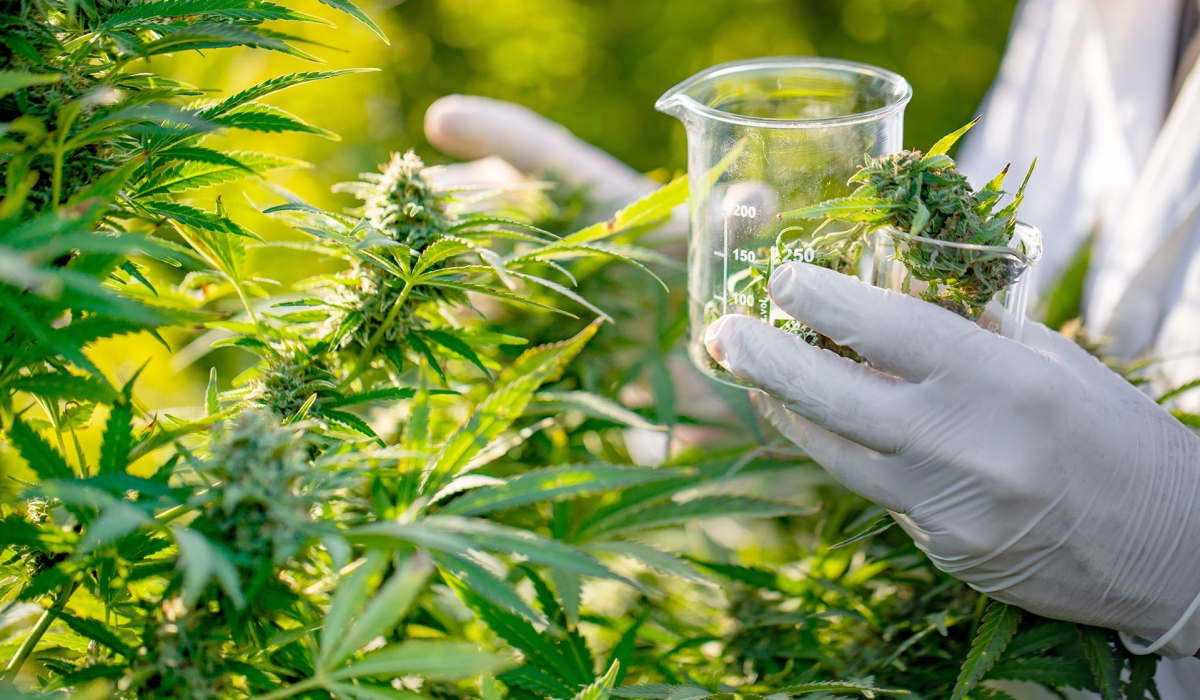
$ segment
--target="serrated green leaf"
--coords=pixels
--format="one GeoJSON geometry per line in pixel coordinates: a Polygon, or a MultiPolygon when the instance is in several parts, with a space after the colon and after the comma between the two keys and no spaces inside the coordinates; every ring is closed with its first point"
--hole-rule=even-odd
{"type": "Polygon", "coordinates": [[[559,413],[565,411],[578,411],[589,417],[610,420],[616,423],[644,430],[665,431],[668,427],[646,419],[617,402],[589,391],[540,391],[534,397],[526,412],[527,416],[548,412],[559,413]]]}
{"type": "Polygon", "coordinates": [[[1077,642],[1078,638],[1077,626],[1073,623],[1054,621],[1044,621],[1043,623],[1016,635],[1004,652],[1007,657],[1016,658],[1044,652],[1077,642]]]}
{"type": "Polygon", "coordinates": [[[58,74],[54,73],[37,74],[13,71],[0,71],[0,99],[16,91],[29,87],[57,82],[62,77],[58,74]]]}
{"type": "Polygon", "coordinates": [[[360,434],[373,439],[381,446],[387,446],[384,442],[364,420],[353,414],[345,411],[335,410],[323,410],[321,414],[325,419],[338,424],[360,434]]]}
{"type": "Polygon", "coordinates": [[[993,600],[989,605],[958,676],[952,696],[952,700],[964,700],[975,688],[997,661],[1015,635],[1021,619],[1021,612],[1019,608],[993,600]]]}
{"type": "Polygon", "coordinates": [[[512,665],[511,661],[467,643],[440,641],[424,641],[412,640],[389,646],[369,654],[362,659],[346,667],[330,672],[329,677],[335,680],[384,675],[391,677],[399,677],[412,674],[432,680],[455,680],[477,676],[483,673],[495,673],[512,665]]]}
{"type": "Polygon", "coordinates": [[[873,221],[883,217],[888,212],[905,208],[905,204],[886,199],[870,197],[849,196],[833,199],[784,213],[783,218],[801,218],[806,219],[829,218],[862,221],[873,221]]]}
{"type": "Polygon", "coordinates": [[[339,140],[338,135],[331,131],[309,124],[300,118],[274,106],[256,103],[249,103],[214,117],[211,122],[223,127],[270,133],[298,132],[319,135],[332,140],[339,140]]]}
{"type": "Polygon", "coordinates": [[[422,486],[424,493],[435,493],[465,464],[485,446],[510,427],[522,414],[537,389],[543,384],[557,379],[569,363],[598,330],[598,322],[594,322],[570,340],[528,350],[500,374],[493,392],[481,402],[472,414],[447,441],[437,458],[426,473],[422,486]]]}
{"type": "Polygon", "coordinates": [[[160,0],[135,6],[114,15],[100,25],[100,29],[107,30],[131,27],[157,27],[163,25],[163,20],[199,16],[258,21],[273,20],[323,22],[318,18],[263,0],[160,0]]]}
{"type": "Polygon", "coordinates": [[[984,677],[985,679],[1008,680],[1037,683],[1053,687],[1084,687],[1092,681],[1090,669],[1084,660],[1058,656],[1030,656],[1021,658],[1001,660],[984,677]]]}
{"type": "Polygon", "coordinates": [[[387,634],[402,620],[423,590],[428,579],[433,570],[433,565],[429,558],[419,552],[408,558],[380,588],[363,609],[353,624],[338,640],[331,653],[323,659],[324,666],[328,671],[376,638],[387,634]]]}
{"type": "Polygon", "coordinates": [[[40,541],[41,529],[20,515],[10,515],[0,519],[0,525],[3,529],[5,542],[10,546],[19,546],[40,549],[42,545],[40,541]]]}
{"type": "Polygon", "coordinates": [[[605,537],[624,532],[648,530],[707,518],[726,517],[744,517],[755,518],[810,514],[811,509],[781,502],[741,496],[702,496],[680,503],[668,502],[641,509],[635,508],[619,513],[588,529],[586,533],[590,538],[605,537]]]}
{"type": "MultiPolygon", "coordinates": [[[[522,620],[526,626],[531,621],[539,625],[548,625],[549,621],[543,614],[531,607],[508,585],[470,558],[440,552],[433,557],[442,571],[443,577],[458,596],[470,605],[470,599],[487,602],[485,606],[471,605],[485,620],[489,619],[484,609],[492,615],[507,615],[522,620]]],[[[498,634],[505,635],[490,622],[489,626],[498,634]]],[[[535,638],[540,633],[534,632],[535,638]]]]}
{"type": "Polygon", "coordinates": [[[319,665],[325,669],[332,665],[329,660],[335,648],[343,638],[354,614],[363,609],[367,599],[371,579],[382,573],[390,559],[384,551],[371,550],[359,565],[347,576],[341,579],[333,595],[322,625],[320,647],[319,665]]]}
{"type": "Polygon", "coordinates": [[[620,670],[620,665],[619,661],[614,660],[605,674],[573,696],[572,700],[606,700],[612,693],[613,687],[620,670]]]}
{"type": "Polygon", "coordinates": [[[97,472],[102,475],[124,472],[129,463],[129,454],[134,443],[132,422],[133,416],[133,407],[129,400],[125,399],[114,404],[111,409],[103,436],[97,472]]]}
{"type": "Polygon", "coordinates": [[[103,508],[97,518],[89,523],[82,539],[74,552],[74,556],[81,557],[99,547],[114,541],[136,530],[152,519],[140,509],[127,503],[118,501],[103,508]]]}
{"type": "Polygon", "coordinates": [[[14,416],[8,435],[10,442],[17,450],[42,481],[54,479],[70,479],[75,476],[74,472],[62,456],[21,418],[14,416]]]}
{"type": "Polygon", "coordinates": [[[227,217],[211,213],[196,207],[176,202],[156,201],[142,204],[150,214],[199,230],[234,234],[242,236],[251,235],[227,217]]]}
{"type": "Polygon", "coordinates": [[[120,654],[130,661],[135,658],[136,652],[120,639],[117,633],[99,621],[82,618],[65,611],[59,611],[56,617],[64,622],[74,631],[89,640],[93,640],[120,654]]]}
{"type": "Polygon", "coordinates": [[[140,46],[140,53],[146,57],[163,54],[212,48],[223,48],[241,45],[272,49],[295,55],[295,50],[283,41],[266,35],[268,30],[253,31],[230,24],[213,24],[181,25],[175,28],[171,25],[160,25],[158,30],[166,33],[164,37],[140,46]]]}
{"type": "Polygon", "coordinates": [[[344,69],[297,72],[275,77],[258,83],[200,111],[200,116],[210,118],[227,112],[232,109],[277,92],[296,86],[312,82],[354,73],[375,72],[377,68],[360,68],[356,69],[344,69]]]}
{"type": "Polygon", "coordinates": [[[548,467],[528,471],[511,478],[503,485],[480,488],[457,499],[442,509],[442,513],[460,515],[478,515],[537,502],[564,500],[592,494],[611,491],[628,486],[686,476],[695,472],[688,468],[648,468],[611,465],[599,463],[548,467]]]}
{"type": "Polygon", "coordinates": [[[585,552],[560,541],[538,535],[528,530],[499,524],[478,518],[467,518],[456,516],[439,515],[426,518],[419,524],[436,531],[460,536],[473,543],[473,548],[505,554],[515,554],[523,557],[534,563],[584,576],[623,580],[585,552]]]}
{"type": "Polygon", "coordinates": [[[23,391],[50,400],[87,401],[95,403],[112,403],[120,394],[105,380],[100,377],[75,375],[63,372],[49,372],[16,378],[7,384],[10,391],[23,391]]]}
{"type": "Polygon", "coordinates": [[[587,551],[621,555],[635,560],[656,571],[675,576],[687,581],[712,586],[713,582],[696,569],[692,564],[676,555],[641,543],[622,540],[592,542],[583,547],[587,551]]]}
{"type": "Polygon", "coordinates": [[[386,44],[390,45],[390,41],[380,27],[364,12],[349,0],[320,0],[321,3],[339,10],[353,17],[373,31],[386,44]]]}
{"type": "Polygon", "coordinates": [[[672,686],[660,683],[653,683],[649,684],[638,684],[627,686],[617,688],[613,690],[612,694],[619,697],[634,698],[641,698],[647,700],[667,700],[670,694],[672,686]]]}
{"type": "Polygon", "coordinates": [[[491,373],[483,364],[480,358],[469,345],[456,335],[449,332],[429,329],[421,332],[424,337],[432,341],[469,361],[483,372],[485,376],[491,378],[491,373]]]}
{"type": "MultiPolygon", "coordinates": [[[[324,406],[338,407],[378,401],[391,401],[411,398],[416,395],[416,390],[412,388],[402,388],[388,387],[382,389],[372,390],[346,396],[324,402],[324,406]]],[[[444,391],[431,391],[432,394],[455,393],[444,391]]]]}
{"type": "Polygon", "coordinates": [[[220,412],[218,385],[217,384],[217,371],[216,367],[210,368],[208,383],[206,389],[205,398],[206,416],[212,416],[220,412]]]}
{"type": "Polygon", "coordinates": [[[687,176],[681,176],[621,209],[609,219],[589,226],[563,238],[563,243],[574,244],[586,243],[610,237],[635,227],[649,224],[666,219],[674,208],[687,200],[689,188],[687,176]]]}
{"type": "Polygon", "coordinates": [[[777,692],[792,695],[800,695],[819,692],[834,692],[848,690],[860,692],[864,697],[870,698],[875,694],[898,695],[909,695],[908,690],[878,687],[871,683],[852,681],[820,681],[798,684],[784,688],[777,692]]]}
{"type": "Polygon", "coordinates": [[[537,392],[527,411],[527,415],[535,415],[547,411],[558,413],[567,410],[575,410],[591,417],[609,420],[627,426],[646,430],[665,431],[667,427],[651,421],[612,400],[589,392],[579,391],[537,392]]]}
{"type": "Polygon", "coordinates": [[[1158,695],[1154,679],[1159,659],[1154,655],[1141,655],[1132,657],[1131,664],[1130,680],[1126,683],[1124,692],[1126,700],[1146,700],[1148,695],[1155,697],[1158,695]]]}
{"type": "Polygon", "coordinates": [[[926,153],[925,158],[929,158],[935,156],[948,154],[950,150],[959,139],[969,131],[972,127],[978,123],[980,116],[976,118],[964,126],[945,136],[938,140],[926,153]]]}
{"type": "Polygon", "coordinates": [[[224,163],[196,161],[187,161],[175,164],[156,174],[131,195],[137,198],[161,197],[235,182],[256,176],[261,173],[284,168],[309,166],[305,161],[259,153],[233,152],[229,156],[236,162],[224,163]]]}
{"type": "Polygon", "coordinates": [[[1102,700],[1123,700],[1120,678],[1122,664],[1118,661],[1112,641],[1114,633],[1099,628],[1079,625],[1079,634],[1085,657],[1089,664],[1098,693],[1102,700]]]}

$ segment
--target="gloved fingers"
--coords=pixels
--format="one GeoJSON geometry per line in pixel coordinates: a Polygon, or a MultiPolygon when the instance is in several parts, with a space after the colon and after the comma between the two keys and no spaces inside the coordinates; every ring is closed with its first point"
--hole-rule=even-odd
{"type": "Polygon", "coordinates": [[[506,189],[518,187],[526,182],[528,178],[519,170],[498,156],[492,156],[467,162],[455,163],[439,168],[430,169],[435,186],[441,189],[447,189],[476,187],[506,189]]]}
{"type": "Polygon", "coordinates": [[[448,155],[468,160],[496,155],[523,171],[540,174],[555,173],[573,185],[590,187],[592,196],[602,201],[633,199],[653,189],[654,183],[603,151],[576,138],[569,130],[521,105],[477,96],[451,95],[438,100],[428,108],[425,117],[425,133],[431,144],[448,155]]]}
{"type": "MultiPolygon", "coordinates": [[[[1084,381],[1095,381],[1100,378],[1109,378],[1117,376],[1097,358],[1068,337],[1036,321],[1026,318],[1017,337],[1020,344],[1039,352],[1084,381]]],[[[986,308],[979,321],[981,327],[1000,329],[1012,327],[1013,321],[1011,314],[1003,307],[993,301],[986,308]]]]}
{"type": "Polygon", "coordinates": [[[811,346],[801,338],[772,327],[757,318],[731,314],[717,319],[707,330],[705,340],[708,351],[717,362],[734,374],[780,400],[787,406],[827,429],[870,448],[885,453],[895,452],[907,441],[905,414],[900,405],[903,382],[827,351],[811,346]]]}
{"type": "Polygon", "coordinates": [[[783,435],[802,449],[837,480],[852,491],[891,511],[902,512],[912,505],[904,492],[912,485],[905,475],[902,466],[893,458],[881,454],[820,427],[769,396],[756,393],[750,398],[762,415],[783,435]]]}
{"type": "Polygon", "coordinates": [[[810,264],[794,261],[778,268],[770,280],[771,297],[785,312],[841,345],[851,347],[879,368],[909,381],[919,382],[953,364],[947,363],[964,355],[963,340],[973,333],[983,333],[982,329],[954,314],[922,300],[867,285],[856,278],[810,264]]]}
{"type": "Polygon", "coordinates": [[[1100,359],[1090,353],[1070,338],[1040,323],[1027,319],[1021,335],[1022,344],[1049,355],[1060,364],[1073,371],[1078,377],[1087,381],[1094,381],[1100,377],[1112,378],[1117,376],[1113,371],[1102,363],[1100,359]]]}

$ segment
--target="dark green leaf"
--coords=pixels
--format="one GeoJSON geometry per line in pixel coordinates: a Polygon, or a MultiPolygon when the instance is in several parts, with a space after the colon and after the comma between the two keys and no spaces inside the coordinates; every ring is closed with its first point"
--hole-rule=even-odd
{"type": "Polygon", "coordinates": [[[989,605],[957,679],[951,700],[962,700],[968,696],[994,665],[1016,633],[1021,617],[1020,609],[994,600],[989,605]]]}
{"type": "Polygon", "coordinates": [[[9,438],[12,444],[42,481],[54,479],[71,479],[76,475],[61,455],[35,431],[31,428],[19,417],[14,417],[9,432],[9,438]]]}
{"type": "Polygon", "coordinates": [[[355,18],[376,33],[385,43],[390,45],[390,42],[382,30],[369,16],[349,0],[319,0],[324,4],[337,9],[355,18]]]}
{"type": "Polygon", "coordinates": [[[122,655],[128,660],[132,661],[136,657],[136,652],[123,642],[117,634],[99,621],[81,618],[65,611],[61,611],[56,615],[74,631],[87,639],[95,641],[122,655]]]}
{"type": "Polygon", "coordinates": [[[96,403],[112,403],[120,394],[105,380],[99,377],[74,375],[63,372],[51,372],[16,378],[7,385],[11,391],[24,391],[54,401],[62,400],[79,402],[84,401],[96,403]]]}
{"type": "Polygon", "coordinates": [[[1090,666],[1098,693],[1103,700],[1122,700],[1123,696],[1120,680],[1121,664],[1118,660],[1113,643],[1114,633],[1108,630],[1080,625],[1079,630],[1080,639],[1083,645],[1084,654],[1090,666]]]}
{"type": "Polygon", "coordinates": [[[688,468],[648,468],[611,465],[601,463],[548,467],[531,470],[517,475],[502,485],[479,488],[457,499],[441,510],[445,514],[478,515],[531,503],[561,500],[610,491],[636,484],[648,483],[688,475],[695,472],[688,468]]]}
{"type": "Polygon", "coordinates": [[[134,442],[132,425],[133,407],[127,397],[126,399],[113,404],[105,429],[100,451],[99,474],[123,473],[129,464],[129,454],[134,442]]]}

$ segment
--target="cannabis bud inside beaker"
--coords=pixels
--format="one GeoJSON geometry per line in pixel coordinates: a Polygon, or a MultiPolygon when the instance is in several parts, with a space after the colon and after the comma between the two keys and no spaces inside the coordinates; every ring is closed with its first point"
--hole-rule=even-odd
{"type": "Polygon", "coordinates": [[[687,130],[690,186],[689,289],[689,353],[699,369],[722,382],[746,385],[713,362],[702,343],[705,330],[716,318],[729,313],[753,315],[818,343],[829,342],[776,308],[768,294],[767,281],[776,266],[799,260],[867,278],[871,274],[862,248],[864,239],[850,223],[782,218],[780,214],[850,194],[849,181],[867,157],[897,152],[901,148],[904,108],[911,96],[911,88],[900,75],[866,65],[831,59],[802,57],[765,59],[728,63],[705,70],[671,89],[655,104],[657,109],[681,119],[687,130]]]}

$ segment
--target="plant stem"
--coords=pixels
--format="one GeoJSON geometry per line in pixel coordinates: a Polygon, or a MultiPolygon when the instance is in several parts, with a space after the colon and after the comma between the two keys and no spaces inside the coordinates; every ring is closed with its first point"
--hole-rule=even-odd
{"type": "Polygon", "coordinates": [[[61,148],[56,149],[53,155],[52,187],[51,202],[52,209],[58,209],[61,195],[63,163],[63,153],[61,148]]]}
{"type": "Polygon", "coordinates": [[[290,697],[299,693],[318,688],[324,685],[324,678],[318,676],[293,684],[265,694],[254,696],[253,700],[279,700],[290,697]]]}
{"type": "Polygon", "coordinates": [[[234,289],[251,319],[252,323],[255,329],[256,333],[260,331],[259,321],[246,295],[239,282],[233,279],[232,275],[227,275],[229,278],[234,289]]]}
{"type": "Polygon", "coordinates": [[[74,581],[70,581],[60,593],[53,605],[45,611],[38,620],[30,634],[18,649],[5,670],[4,679],[10,683],[14,681],[24,663],[36,647],[58,613],[63,609],[73,593],[77,585],[74,581]]]}
{"type": "Polygon", "coordinates": [[[355,369],[351,376],[345,381],[347,385],[359,377],[365,370],[373,352],[394,324],[404,304],[414,285],[410,280],[405,285],[396,301],[389,311],[388,315],[380,326],[372,335],[367,345],[359,355],[356,361],[355,369]]]}

